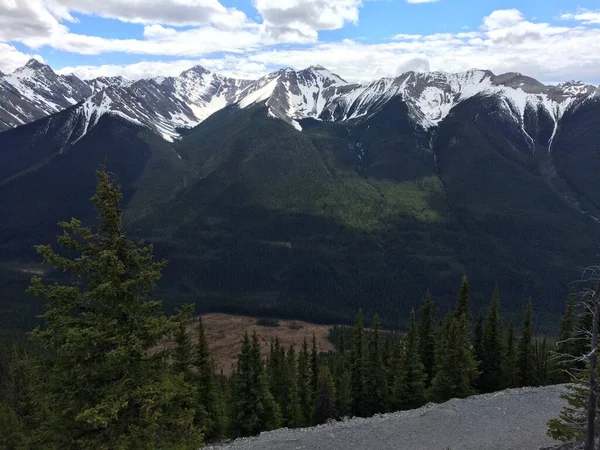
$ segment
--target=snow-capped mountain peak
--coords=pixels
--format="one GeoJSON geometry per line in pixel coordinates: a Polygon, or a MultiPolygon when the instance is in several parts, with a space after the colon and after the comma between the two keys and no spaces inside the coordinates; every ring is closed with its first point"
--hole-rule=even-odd
{"type": "Polygon", "coordinates": [[[367,83],[350,83],[319,64],[300,70],[284,68],[268,74],[257,80],[240,80],[214,73],[199,65],[189,68],[176,77],[154,77],[133,81],[118,77],[101,77],[85,82],[73,75],[58,75],[49,67],[34,59],[11,74],[0,76],[0,131],[31,121],[82,102],[87,122],[93,126],[102,114],[112,113],[148,127],[170,141],[179,137],[179,128],[195,126],[216,111],[233,104],[243,109],[256,104],[266,104],[270,116],[284,120],[300,130],[300,120],[308,118],[329,121],[363,120],[378,112],[390,99],[399,98],[407,105],[410,117],[417,128],[428,130],[437,127],[458,104],[476,96],[494,97],[508,118],[515,121],[526,136],[525,111],[545,111],[555,123],[555,131],[561,117],[570,107],[600,95],[600,89],[580,82],[572,81],[549,87],[532,78],[516,72],[497,75],[487,70],[473,69],[458,73],[432,72],[428,73],[406,72],[394,78],[384,78],[367,83]]]}

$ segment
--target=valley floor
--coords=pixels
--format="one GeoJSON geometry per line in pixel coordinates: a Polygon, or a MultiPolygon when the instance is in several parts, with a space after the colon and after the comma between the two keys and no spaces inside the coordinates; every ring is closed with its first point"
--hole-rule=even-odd
{"type": "Polygon", "coordinates": [[[559,396],[566,391],[563,385],[536,388],[522,388],[475,396],[460,400],[453,400],[437,405],[431,404],[415,410],[387,414],[366,419],[354,419],[311,428],[290,430],[284,429],[266,433],[254,438],[239,439],[231,443],[207,448],[217,450],[351,450],[510,450],[536,450],[555,443],[546,433],[546,425],[548,420],[557,416],[565,403],[559,396]]]}

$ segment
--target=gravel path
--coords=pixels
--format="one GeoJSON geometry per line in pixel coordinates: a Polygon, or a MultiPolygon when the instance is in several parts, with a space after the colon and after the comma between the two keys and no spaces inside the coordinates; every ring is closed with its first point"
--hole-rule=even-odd
{"type": "Polygon", "coordinates": [[[536,450],[556,443],[546,435],[546,424],[549,419],[557,416],[565,402],[559,398],[565,390],[565,386],[549,386],[551,387],[513,389],[491,394],[480,395],[461,400],[452,400],[438,405],[430,404],[416,410],[388,414],[366,419],[354,419],[311,428],[291,430],[285,429],[264,433],[257,437],[241,439],[222,445],[208,448],[216,450],[408,450],[486,450],[536,450]]]}

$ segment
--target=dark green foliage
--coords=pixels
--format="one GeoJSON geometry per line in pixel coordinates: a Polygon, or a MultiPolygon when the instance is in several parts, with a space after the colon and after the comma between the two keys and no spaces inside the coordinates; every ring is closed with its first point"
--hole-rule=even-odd
{"type": "Polygon", "coordinates": [[[477,362],[478,361],[481,363],[485,357],[484,340],[484,331],[483,312],[480,310],[477,316],[476,323],[474,331],[473,340],[474,351],[477,362]]]}
{"type": "Polygon", "coordinates": [[[318,369],[318,377],[316,393],[316,398],[314,416],[314,422],[317,424],[325,423],[326,421],[335,417],[335,385],[327,364],[321,364],[318,369]]]}
{"type": "Polygon", "coordinates": [[[526,311],[525,317],[521,328],[521,332],[518,344],[517,353],[517,365],[519,385],[524,386],[530,386],[535,384],[534,363],[532,354],[533,326],[533,312],[531,299],[529,300],[526,311]]]}
{"type": "Polygon", "coordinates": [[[462,398],[475,394],[474,384],[480,373],[478,368],[470,338],[470,325],[463,313],[458,319],[455,315],[448,314],[438,330],[436,350],[436,362],[435,375],[428,393],[429,398],[434,401],[441,402],[453,398],[462,398]]]}
{"type": "Polygon", "coordinates": [[[404,347],[401,370],[396,381],[393,398],[396,405],[401,409],[412,409],[421,406],[425,403],[426,374],[419,350],[420,346],[417,325],[415,319],[415,315],[413,310],[410,317],[408,332],[404,341],[404,347]]]}
{"type": "Polygon", "coordinates": [[[283,410],[284,414],[284,422],[287,426],[293,428],[303,426],[303,421],[302,412],[300,408],[300,404],[298,386],[298,369],[294,347],[291,347],[287,353],[286,366],[286,372],[287,386],[285,402],[285,406],[283,410]]]}
{"type": "Polygon", "coordinates": [[[578,354],[584,354],[578,348],[579,341],[583,338],[577,335],[575,328],[578,321],[575,315],[576,301],[576,294],[572,290],[567,300],[564,314],[559,323],[559,329],[556,346],[556,369],[552,375],[553,381],[557,383],[561,383],[568,382],[572,376],[568,373],[571,368],[568,361],[578,354]]]}
{"type": "Polygon", "coordinates": [[[258,319],[257,319],[256,323],[258,326],[275,327],[279,327],[280,325],[280,321],[274,318],[262,317],[258,319]]]}
{"type": "Polygon", "coordinates": [[[589,370],[578,373],[576,377],[572,379],[569,388],[569,392],[561,396],[568,403],[561,412],[558,418],[550,420],[548,424],[548,435],[554,439],[566,442],[574,440],[584,440],[587,421],[587,412],[589,388],[589,370]]]}
{"type": "Polygon", "coordinates": [[[385,411],[389,400],[389,392],[385,370],[380,328],[380,317],[375,315],[369,335],[368,350],[368,359],[366,365],[366,369],[364,389],[365,411],[365,415],[371,415],[385,411]]]}
{"type": "Polygon", "coordinates": [[[298,360],[298,392],[301,422],[302,426],[308,426],[311,422],[313,407],[313,392],[311,388],[311,380],[309,362],[309,358],[308,345],[305,339],[299,353],[298,360]]]}
{"type": "Polygon", "coordinates": [[[428,292],[419,310],[420,321],[418,326],[419,334],[419,349],[421,358],[427,377],[427,386],[429,386],[433,378],[433,374],[435,362],[435,304],[430,294],[428,292]]]}
{"type": "Polygon", "coordinates": [[[187,382],[193,378],[191,369],[194,361],[193,348],[192,342],[188,330],[189,319],[191,318],[190,311],[182,311],[177,318],[177,325],[174,334],[175,347],[173,351],[173,357],[172,367],[175,372],[185,374],[187,382]]]}
{"type": "Polygon", "coordinates": [[[504,348],[503,366],[504,382],[506,388],[512,388],[518,386],[518,374],[516,365],[517,359],[517,351],[515,339],[515,329],[513,323],[510,322],[507,330],[504,348]]]}
{"type": "Polygon", "coordinates": [[[314,394],[316,393],[318,381],[319,367],[318,352],[317,348],[316,337],[313,332],[311,344],[310,363],[310,372],[311,388],[314,394]]]}
{"type": "Polygon", "coordinates": [[[361,309],[356,317],[350,354],[351,387],[352,409],[352,413],[357,416],[361,416],[365,414],[365,405],[366,401],[365,394],[365,347],[363,321],[363,313],[361,309]]]}
{"type": "Polygon", "coordinates": [[[469,284],[468,279],[466,275],[464,275],[461,284],[459,292],[455,314],[456,318],[458,318],[463,315],[464,315],[468,322],[471,320],[471,312],[469,298],[469,284]]]}
{"type": "Polygon", "coordinates": [[[348,352],[346,348],[346,327],[341,327],[337,344],[336,349],[337,356],[334,363],[334,373],[336,393],[335,398],[335,403],[336,415],[339,417],[345,417],[350,415],[352,402],[351,395],[351,376],[349,368],[348,356],[348,352]]]}
{"type": "Polygon", "coordinates": [[[72,274],[71,284],[44,284],[38,276],[32,279],[31,293],[46,299],[44,319],[45,327],[34,330],[32,338],[45,351],[38,358],[40,383],[36,386],[37,395],[48,405],[47,419],[39,430],[41,439],[52,443],[58,448],[131,448],[143,442],[144,448],[167,447],[173,446],[195,448],[202,443],[202,434],[193,421],[195,410],[187,400],[195,396],[194,386],[186,381],[184,374],[173,373],[169,365],[169,351],[155,351],[158,344],[177,329],[178,319],[174,317],[168,318],[161,312],[161,303],[146,300],[154,283],[159,278],[165,263],[153,261],[152,247],[138,246],[125,237],[122,230],[119,202],[122,196],[112,176],[104,170],[98,172],[97,187],[93,200],[98,210],[98,230],[85,229],[77,218],[62,224],[63,234],[57,240],[63,250],[59,253],[47,245],[36,247],[47,265],[72,274]]]}
{"type": "Polygon", "coordinates": [[[480,367],[481,371],[479,386],[482,392],[491,392],[502,389],[505,383],[503,368],[504,345],[503,328],[502,320],[500,314],[500,306],[499,289],[496,285],[488,312],[483,338],[483,353],[480,367]]]}
{"type": "Polygon", "coordinates": [[[269,389],[260,352],[260,343],[255,332],[251,341],[247,333],[243,337],[242,349],[239,355],[235,373],[233,379],[231,429],[233,436],[245,436],[256,435],[262,431],[276,429],[280,424],[281,419],[279,408],[269,389]]]}
{"type": "Polygon", "coordinates": [[[195,356],[193,363],[196,370],[195,380],[198,392],[198,405],[195,419],[197,424],[205,429],[205,436],[206,440],[213,440],[225,437],[227,429],[227,418],[223,390],[219,384],[214,372],[214,363],[209,348],[201,316],[197,318],[198,339],[195,356]]]}

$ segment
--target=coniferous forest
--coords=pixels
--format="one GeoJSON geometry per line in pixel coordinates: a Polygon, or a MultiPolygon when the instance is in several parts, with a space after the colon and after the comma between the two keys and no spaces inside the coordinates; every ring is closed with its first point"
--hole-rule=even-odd
{"type": "MultiPolygon", "coordinates": [[[[43,324],[31,332],[26,343],[5,339],[0,350],[0,449],[193,449],[206,442],[255,434],[280,427],[305,427],[337,419],[416,408],[428,402],[438,402],[515,387],[543,385],[568,381],[567,368],[552,356],[573,344],[569,337],[579,325],[573,296],[569,298],[556,342],[547,336],[535,334],[536,317],[531,301],[524,305],[522,323],[506,323],[502,316],[502,294],[497,287],[490,295],[489,308],[475,315],[470,305],[468,277],[457,283],[457,297],[454,309],[442,315],[426,290],[419,310],[411,312],[399,330],[382,329],[379,316],[367,317],[357,310],[354,326],[335,326],[330,334],[336,349],[327,353],[319,352],[314,338],[297,348],[286,348],[275,338],[265,359],[262,355],[259,336],[245,334],[233,373],[229,376],[215,369],[201,320],[193,322],[199,338],[192,340],[189,328],[194,312],[189,306],[168,317],[159,302],[150,300],[152,288],[166,263],[154,259],[152,247],[131,241],[123,234],[119,204],[121,194],[111,174],[101,169],[93,201],[98,211],[98,229],[91,230],[76,219],[61,224],[63,232],[58,238],[59,249],[46,245],[36,247],[45,264],[70,275],[69,282],[48,284],[34,276],[29,292],[44,299],[43,324]],[[159,344],[171,339],[176,345],[165,349],[159,344]]],[[[569,432],[559,424],[555,428],[557,438],[569,432]]]]}

